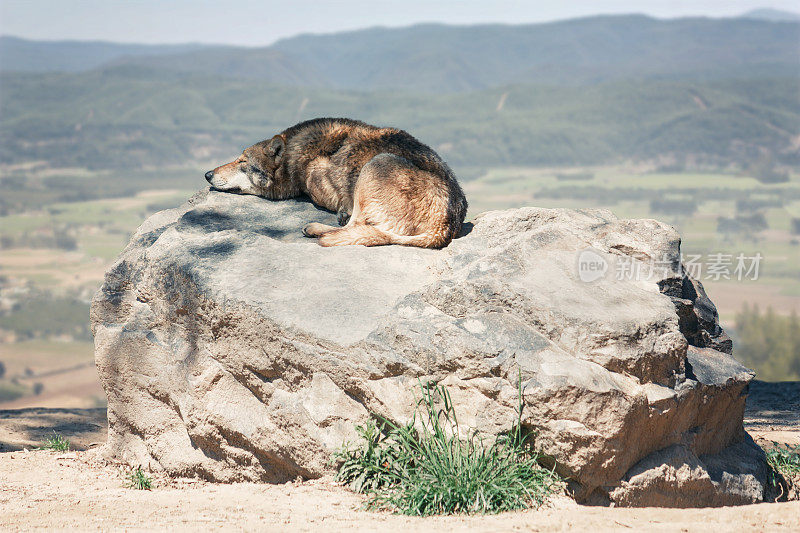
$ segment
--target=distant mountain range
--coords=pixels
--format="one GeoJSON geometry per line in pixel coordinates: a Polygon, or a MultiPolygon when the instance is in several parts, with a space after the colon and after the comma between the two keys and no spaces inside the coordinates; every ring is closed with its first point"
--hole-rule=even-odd
{"type": "Polygon", "coordinates": [[[129,66],[173,72],[198,73],[235,78],[259,79],[281,85],[363,90],[392,90],[438,92],[467,91],[518,83],[553,85],[582,85],[626,79],[680,79],[703,80],[799,74],[800,21],[787,21],[791,14],[760,9],[738,18],[724,19],[692,18],[661,20],[641,15],[601,16],[543,24],[452,26],[428,23],[404,28],[376,28],[325,35],[303,35],[279,41],[270,47],[252,48],[193,45],[154,46],[102,43],[36,42],[7,37],[0,38],[0,68],[5,71],[81,71],[111,66],[129,66]]]}
{"type": "Polygon", "coordinates": [[[0,36],[0,70],[5,71],[30,72],[74,72],[90,70],[125,57],[146,56],[150,57],[168,54],[177,54],[209,48],[209,45],[195,44],[160,45],[125,44],[97,41],[35,41],[9,36],[0,36]]]}
{"type": "Polygon", "coordinates": [[[800,14],[787,11],[766,8],[756,9],[747,12],[740,17],[745,18],[764,20],[778,22],[794,21],[795,22],[800,21],[800,14]]]}

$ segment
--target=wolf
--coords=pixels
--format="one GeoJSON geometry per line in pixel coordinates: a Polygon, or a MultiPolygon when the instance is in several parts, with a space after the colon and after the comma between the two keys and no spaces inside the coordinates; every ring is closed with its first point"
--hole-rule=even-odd
{"type": "Polygon", "coordinates": [[[304,235],[317,238],[321,246],[359,245],[372,246],[395,244],[428,248],[440,248],[448,245],[460,232],[468,207],[466,198],[453,172],[435,151],[403,130],[373,126],[360,121],[343,118],[318,118],[297,124],[266,140],[245,149],[240,157],[205,174],[206,179],[214,189],[233,193],[257,195],[274,201],[306,195],[318,206],[337,213],[340,227],[311,223],[302,229],[304,235]]]}

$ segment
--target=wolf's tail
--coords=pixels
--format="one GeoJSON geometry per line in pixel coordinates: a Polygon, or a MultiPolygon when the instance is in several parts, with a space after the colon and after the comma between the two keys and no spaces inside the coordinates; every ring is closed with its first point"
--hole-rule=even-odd
{"type": "Polygon", "coordinates": [[[412,236],[400,235],[385,231],[371,225],[362,223],[351,225],[325,233],[319,237],[319,245],[324,246],[335,246],[352,245],[375,246],[395,244],[428,248],[441,248],[450,242],[449,235],[439,235],[426,233],[412,236]]]}

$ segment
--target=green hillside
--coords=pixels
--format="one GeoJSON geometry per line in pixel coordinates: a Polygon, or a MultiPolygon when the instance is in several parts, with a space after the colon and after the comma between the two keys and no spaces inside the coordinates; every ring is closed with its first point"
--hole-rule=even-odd
{"type": "Polygon", "coordinates": [[[360,92],[281,87],[265,82],[176,74],[127,66],[78,74],[4,74],[0,121],[0,164],[44,160],[54,167],[131,168],[226,159],[245,147],[304,119],[320,116],[346,116],[407,129],[434,147],[455,166],[606,164],[626,160],[649,161],[667,158],[680,165],[691,160],[694,165],[717,167],[742,166],[765,155],[774,163],[793,165],[800,163],[794,137],[800,133],[800,102],[797,78],[723,82],[631,81],[585,87],[559,87],[516,85],[463,93],[432,95],[391,92],[360,92]]]}

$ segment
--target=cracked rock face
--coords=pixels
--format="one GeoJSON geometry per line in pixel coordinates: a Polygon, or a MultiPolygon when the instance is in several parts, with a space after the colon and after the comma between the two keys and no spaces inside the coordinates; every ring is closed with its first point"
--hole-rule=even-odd
{"type": "Polygon", "coordinates": [[[106,276],[91,309],[97,367],[108,398],[109,439],[102,452],[107,458],[217,481],[282,481],[332,472],[331,453],[356,437],[354,427],[377,415],[403,424],[411,418],[418,383],[432,381],[448,386],[463,430],[493,435],[509,430],[517,417],[520,378],[524,398],[523,425],[535,433],[535,443],[571,481],[578,501],[625,505],[727,505],[761,501],[766,477],[764,454],[744,435],[742,420],[747,386],[754,375],[730,357],[731,343],[718,324],[717,312],[700,285],[681,271],[678,234],[669,226],[653,220],[619,220],[608,211],[526,208],[485,213],[444,251],[393,246],[321,248],[300,234],[306,222],[334,223],[335,216],[302,201],[280,201],[203,191],[181,207],[155,214],[142,225],[106,276]]]}

